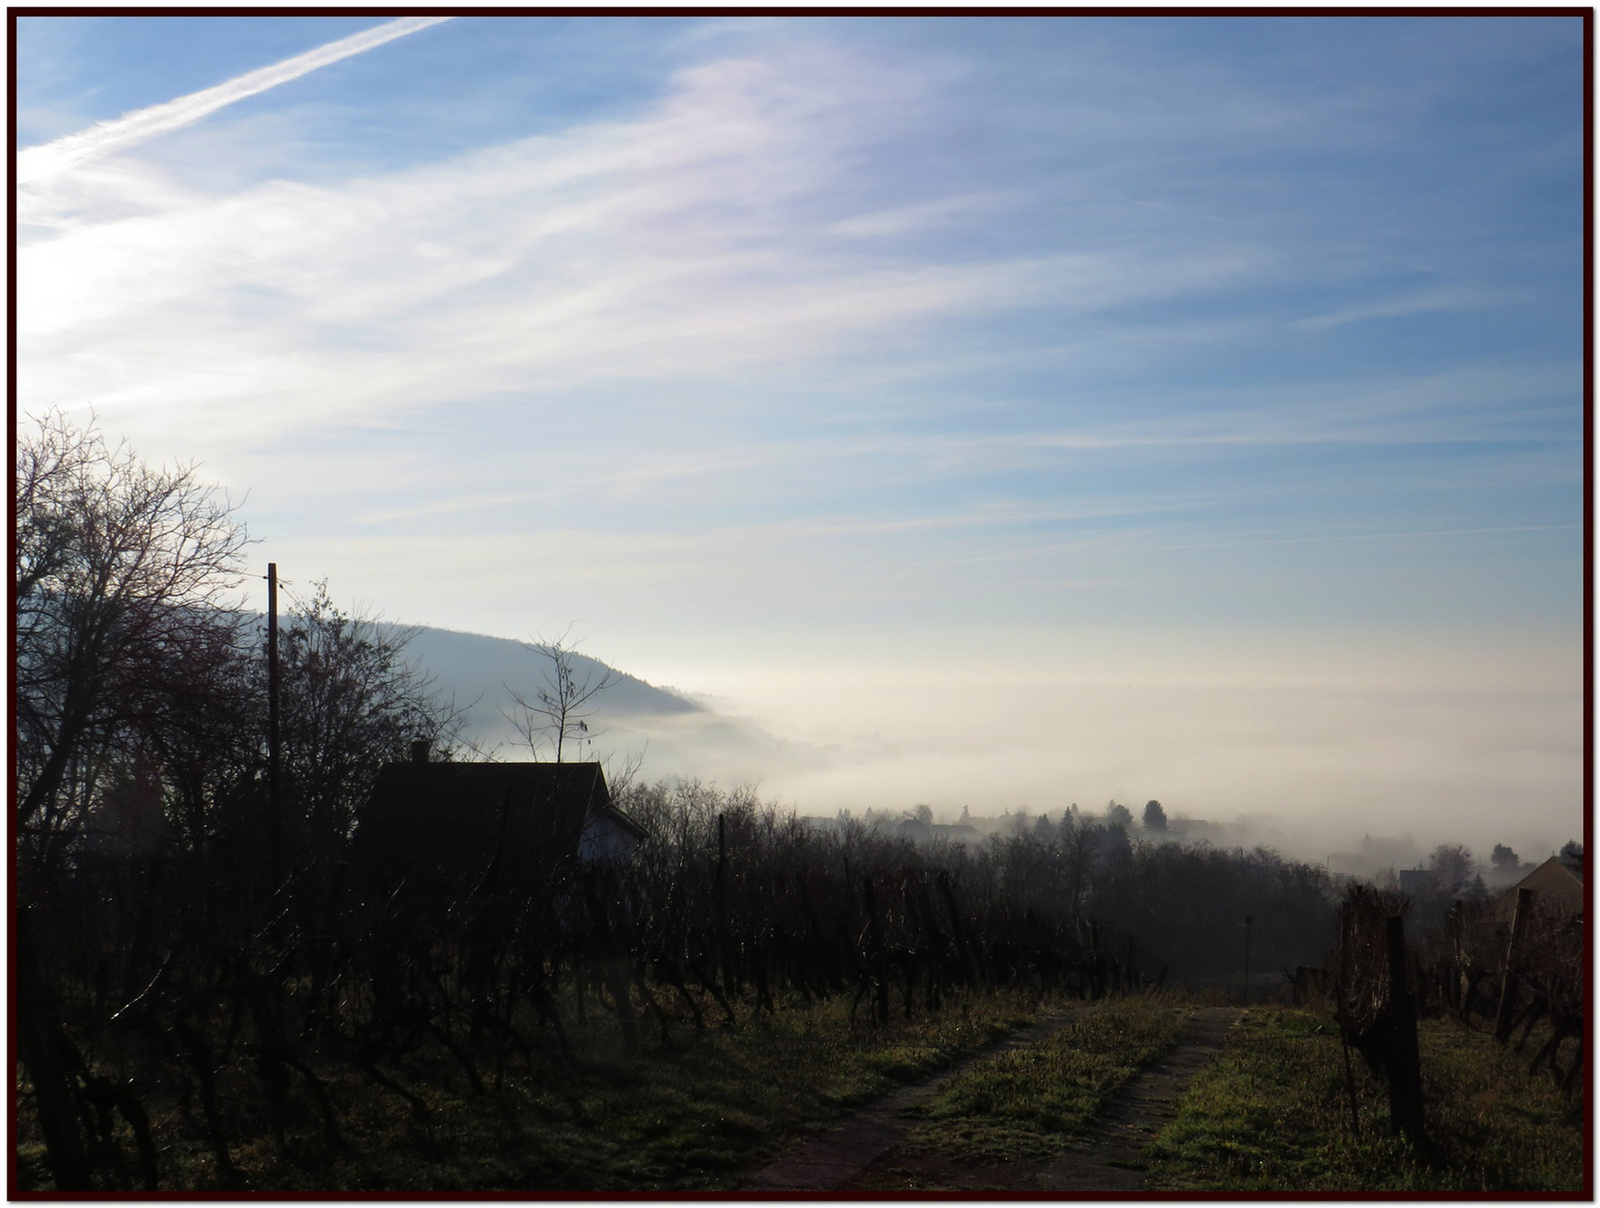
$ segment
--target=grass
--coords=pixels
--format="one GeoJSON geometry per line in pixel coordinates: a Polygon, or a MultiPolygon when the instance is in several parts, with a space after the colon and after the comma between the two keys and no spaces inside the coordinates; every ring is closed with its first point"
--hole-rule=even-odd
{"type": "MultiPolygon", "coordinates": [[[[241,1056],[218,1077],[233,1161],[251,1191],[646,1190],[717,1190],[731,1188],[809,1132],[902,1083],[919,1079],[1029,1023],[1041,1006],[1032,994],[996,992],[951,996],[941,1014],[882,1024],[850,1023],[846,998],[760,1016],[743,1013],[735,1029],[675,1027],[667,1044],[656,1033],[638,1056],[626,1059],[609,1018],[572,1031],[578,1067],[565,1070],[539,1047],[510,1059],[498,1090],[476,1095],[458,1064],[435,1049],[387,1066],[385,1071],[425,1105],[425,1118],[393,1092],[380,1090],[351,1068],[317,1063],[339,1117],[339,1144],[325,1137],[314,1104],[296,1077],[291,1127],[282,1145],[271,1133],[249,1058],[241,1056]]],[[[198,1102],[185,1103],[171,1079],[139,1088],[156,1130],[163,1189],[209,1190],[223,1186],[202,1127],[198,1102]]],[[[19,1189],[50,1187],[42,1146],[28,1103],[19,1112],[19,1189]]],[[[486,1082],[493,1080],[494,1061],[481,1054],[486,1082]]]]}
{"type": "Polygon", "coordinates": [[[1110,1097],[1142,1067],[1172,1046],[1188,1013],[1166,997],[1144,996],[1110,1000],[1060,1028],[1042,1043],[995,1056],[950,1079],[918,1113],[927,1121],[911,1129],[902,1148],[910,1152],[934,1153],[965,1162],[995,1164],[1053,1158],[1065,1150],[1068,1137],[1085,1130],[1110,1097]]]}
{"type": "MultiPolygon", "coordinates": [[[[240,1054],[218,1079],[232,1156],[247,1190],[265,1192],[629,1191],[731,1189],[808,1133],[901,1084],[920,1080],[1030,1022],[1040,1006],[1031,995],[996,993],[952,998],[941,1015],[851,1026],[844,999],[759,1016],[742,1013],[735,1030],[675,1028],[667,1044],[656,1034],[636,1058],[623,1057],[614,1024],[598,1017],[574,1033],[577,1068],[558,1067],[541,1046],[509,1058],[498,1090],[476,1095],[454,1061],[432,1048],[384,1068],[425,1105],[425,1116],[347,1067],[317,1063],[339,1116],[340,1143],[329,1142],[302,1081],[294,1082],[292,1121],[282,1144],[272,1135],[249,1057],[240,1054]]],[[[1435,1150],[1426,1161],[1390,1134],[1384,1088],[1355,1060],[1361,1131],[1352,1136],[1338,1033],[1333,1022],[1312,1011],[1260,1006],[1249,1011],[1223,1054],[1195,1078],[1149,1155],[1148,1189],[1246,1192],[1583,1191],[1583,1126],[1544,1073],[1530,1079],[1524,1067],[1540,1036],[1520,1056],[1452,1020],[1420,1024],[1427,1125],[1435,1150]]],[[[924,1106],[902,1149],[992,1167],[1051,1159],[1140,1067],[1171,1044],[1187,1011],[1173,999],[1131,998],[1105,1002],[1037,1045],[995,1056],[949,1079],[924,1106]]],[[[201,1104],[167,1073],[136,1086],[155,1126],[163,1190],[212,1191],[223,1186],[201,1126],[201,1104]]],[[[16,1192],[50,1187],[26,1082],[19,1102],[16,1192]]],[[[476,1053],[488,1083],[495,1075],[492,1053],[476,1053]]],[[[131,1164],[132,1138],[123,1134],[120,1146],[131,1164]]],[[[138,1186],[131,1168],[121,1185],[138,1186]]]]}
{"type": "Polygon", "coordinates": [[[1152,1146],[1146,1187],[1161,1190],[1388,1192],[1445,1191],[1582,1191],[1584,1132],[1548,1076],[1526,1074],[1527,1055],[1512,1054],[1483,1033],[1448,1019],[1421,1021],[1419,1031],[1426,1128],[1435,1151],[1425,1159],[1390,1132],[1386,1091],[1353,1053],[1360,1132],[1353,1135],[1337,1025],[1313,1011],[1259,1006],[1250,1010],[1224,1053],[1196,1077],[1178,1105],[1176,1117],[1152,1146]]]}

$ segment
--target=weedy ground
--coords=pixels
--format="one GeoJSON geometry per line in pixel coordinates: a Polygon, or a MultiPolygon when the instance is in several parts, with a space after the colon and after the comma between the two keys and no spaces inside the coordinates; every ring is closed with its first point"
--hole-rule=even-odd
{"type": "MultiPolygon", "coordinates": [[[[942,1013],[878,1025],[851,1021],[844,999],[740,1018],[733,1029],[674,1027],[665,1042],[656,1031],[637,1056],[624,1057],[614,1024],[600,1017],[572,1032],[577,1061],[568,1067],[537,1043],[527,1053],[477,1054],[487,1089],[480,1094],[449,1055],[427,1049],[384,1067],[421,1108],[343,1065],[317,1064],[338,1118],[338,1137],[329,1137],[302,1079],[293,1083],[288,1128],[280,1142],[270,1126],[251,1058],[241,1052],[217,1080],[223,1121],[242,1189],[258,1192],[728,1190],[812,1131],[902,1084],[921,1080],[1027,1024],[1042,1006],[1032,994],[1002,992],[951,997],[942,1013]]],[[[1358,1122],[1354,1130],[1337,1025],[1316,1011],[1264,1006],[1250,1009],[1223,1054],[1196,1076],[1151,1152],[1147,1189],[1242,1192],[1583,1191],[1583,1117],[1543,1073],[1530,1077],[1525,1067],[1540,1035],[1520,1054],[1451,1019],[1419,1024],[1430,1153],[1418,1153],[1391,1134],[1384,1086],[1353,1056],[1358,1122]]],[[[901,1150],[926,1155],[935,1189],[940,1169],[1039,1165],[1059,1153],[1121,1085],[1172,1043],[1189,1009],[1174,998],[1111,999],[1032,1047],[1000,1054],[949,1079],[925,1106],[901,1150]]],[[[225,1188],[205,1134],[199,1097],[170,1076],[145,1077],[138,1088],[156,1131],[163,1191],[225,1188]]],[[[50,1186],[26,1080],[19,1095],[16,1191],[50,1186]]],[[[124,1129],[122,1187],[137,1189],[132,1138],[124,1129]]]]}
{"type": "Polygon", "coordinates": [[[1178,1105],[1176,1118],[1154,1143],[1146,1187],[1161,1190],[1410,1192],[1414,1191],[1579,1192],[1583,1187],[1584,1137],[1580,1114],[1544,1073],[1530,1077],[1526,1068],[1539,1036],[1519,1055],[1483,1032],[1448,1018],[1420,1021],[1419,1042],[1430,1153],[1419,1153],[1391,1133],[1385,1087],[1351,1053],[1357,1118],[1354,1124],[1337,1024],[1317,1012],[1277,1007],[1251,1008],[1224,1053],[1196,1077],[1178,1105]]]}
{"type": "MultiPolygon", "coordinates": [[[[494,1060],[483,1060],[484,1093],[476,1092],[459,1064],[435,1048],[386,1065],[384,1072],[421,1104],[420,1109],[347,1066],[317,1063],[338,1119],[338,1137],[329,1137],[302,1078],[293,1083],[289,1129],[281,1143],[272,1133],[250,1058],[241,1054],[217,1079],[238,1186],[250,1191],[714,1190],[731,1188],[804,1134],[904,1083],[916,1081],[1003,1037],[1034,1019],[1042,1006],[1036,994],[1001,991],[950,995],[942,1012],[877,1025],[851,1021],[847,997],[755,1015],[742,1011],[735,1028],[674,1026],[665,1042],[654,1030],[638,1055],[625,1058],[614,1023],[600,1017],[571,1032],[577,1062],[565,1066],[539,1045],[509,1055],[497,1075],[494,1060]]],[[[208,1190],[226,1186],[206,1138],[199,1101],[170,1078],[140,1088],[157,1137],[162,1189],[208,1190]]],[[[18,1190],[51,1186],[26,1085],[18,1118],[18,1190]]],[[[132,1134],[120,1137],[127,1159],[126,1187],[135,1189],[132,1134]]]]}

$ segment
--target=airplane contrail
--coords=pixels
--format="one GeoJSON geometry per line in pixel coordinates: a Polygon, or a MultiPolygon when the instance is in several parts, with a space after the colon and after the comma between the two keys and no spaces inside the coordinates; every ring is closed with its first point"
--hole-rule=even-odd
{"type": "Polygon", "coordinates": [[[46,177],[192,123],[232,103],[300,77],[319,68],[447,20],[448,16],[400,18],[194,93],[101,122],[75,134],[19,152],[16,161],[17,183],[24,183],[46,177]]]}

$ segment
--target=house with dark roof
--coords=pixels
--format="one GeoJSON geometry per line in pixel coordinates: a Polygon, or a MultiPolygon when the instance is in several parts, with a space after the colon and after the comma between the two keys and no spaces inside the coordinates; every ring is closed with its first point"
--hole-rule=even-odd
{"type": "Polygon", "coordinates": [[[1490,905],[1490,912],[1497,920],[1509,924],[1515,911],[1519,890],[1525,888],[1534,890],[1534,902],[1576,916],[1582,916],[1584,905],[1584,868],[1581,858],[1552,856],[1508,889],[1490,905]]]}
{"type": "Polygon", "coordinates": [[[612,801],[600,763],[475,763],[429,762],[425,745],[419,743],[410,762],[386,764],[378,773],[368,802],[358,815],[351,851],[353,864],[393,877],[440,875],[473,878],[495,862],[510,875],[544,875],[565,866],[627,863],[646,831],[612,801]]]}

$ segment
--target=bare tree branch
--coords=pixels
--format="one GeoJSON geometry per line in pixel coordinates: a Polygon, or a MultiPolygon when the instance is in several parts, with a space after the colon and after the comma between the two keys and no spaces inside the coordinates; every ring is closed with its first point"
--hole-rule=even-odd
{"type": "Polygon", "coordinates": [[[597,710],[590,702],[617,682],[614,670],[603,666],[598,676],[591,672],[581,674],[577,662],[576,644],[568,640],[570,629],[550,640],[540,636],[538,644],[522,643],[523,647],[548,659],[543,685],[535,689],[532,698],[506,684],[502,684],[513,702],[511,708],[501,707],[501,714],[515,727],[536,759],[543,744],[552,746],[555,762],[563,762],[569,744],[584,746],[605,732],[591,727],[587,721],[597,710]]]}

